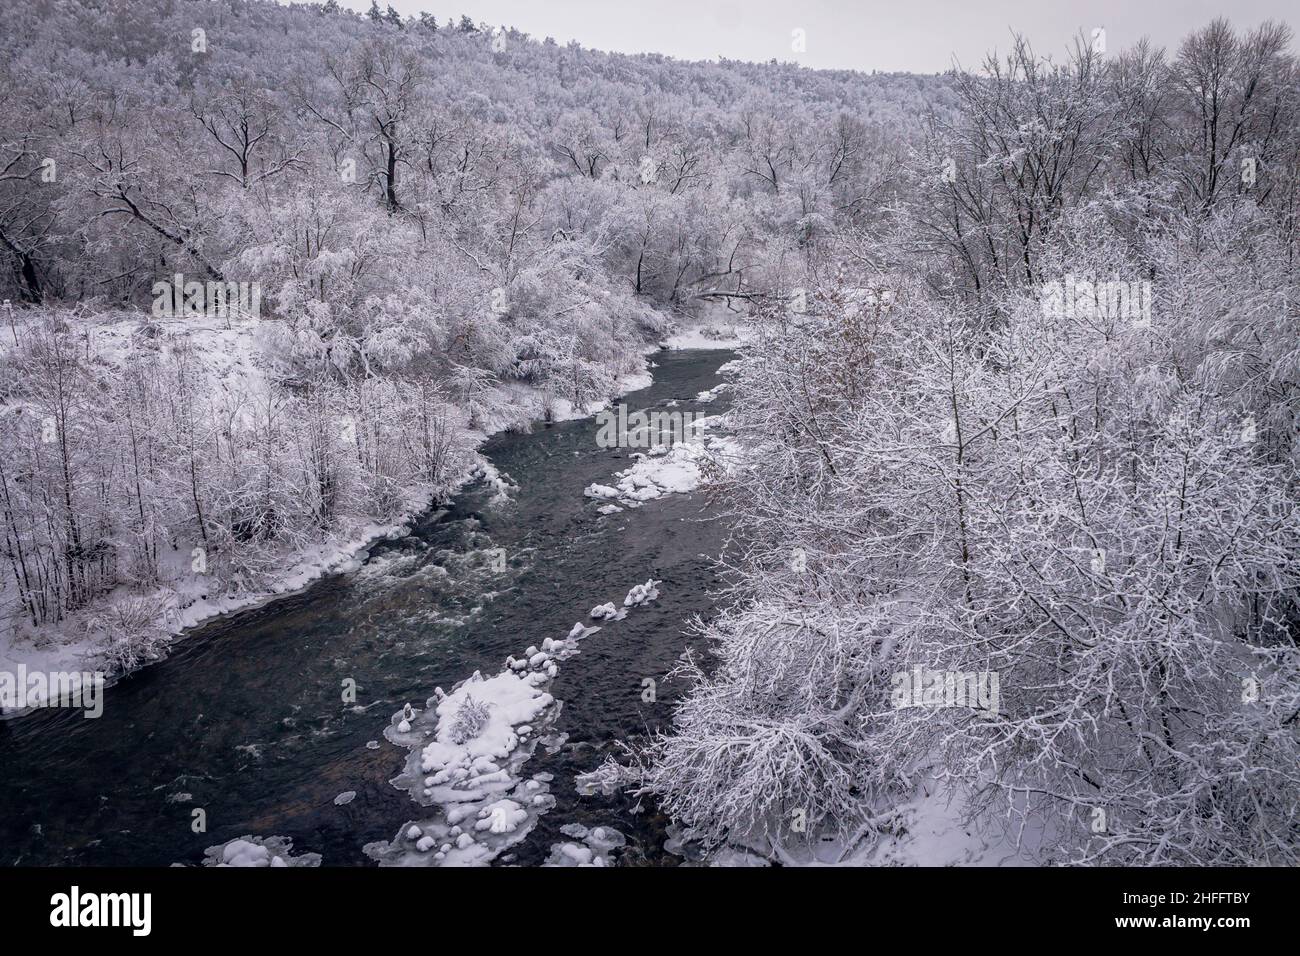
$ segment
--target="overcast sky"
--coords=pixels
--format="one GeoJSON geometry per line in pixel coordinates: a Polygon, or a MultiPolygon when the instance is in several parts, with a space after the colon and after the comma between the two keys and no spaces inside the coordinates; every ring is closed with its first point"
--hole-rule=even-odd
{"type": "MultiPolygon", "coordinates": [[[[563,43],[575,38],[586,47],[627,52],[658,52],[685,59],[791,60],[813,67],[939,72],[949,67],[955,55],[963,65],[977,66],[988,49],[1006,49],[1011,28],[1026,34],[1040,53],[1060,54],[1076,32],[1104,28],[1107,50],[1118,50],[1144,35],[1171,49],[1190,30],[1219,15],[1227,15],[1237,27],[1251,27],[1268,18],[1287,20],[1296,27],[1295,0],[1088,0],[1080,3],[1044,0],[856,0],[641,0],[390,0],[404,16],[427,10],[442,22],[463,13],[495,25],[513,26],[539,39],[548,35],[563,43]],[[795,29],[804,31],[805,51],[792,50],[795,29]]],[[[368,10],[369,0],[340,0],[343,6],[368,10]]]]}

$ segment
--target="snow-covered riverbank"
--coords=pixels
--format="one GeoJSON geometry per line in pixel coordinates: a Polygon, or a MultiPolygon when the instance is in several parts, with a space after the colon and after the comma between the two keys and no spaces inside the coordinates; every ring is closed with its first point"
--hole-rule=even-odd
{"type": "MultiPolygon", "coordinates": [[[[94,622],[128,607],[136,625],[149,630],[151,654],[142,665],[164,658],[173,644],[202,624],[299,592],[324,576],[352,571],[364,563],[375,543],[407,534],[411,521],[473,480],[492,477],[490,464],[473,451],[456,475],[449,475],[437,488],[421,483],[400,489],[400,502],[393,520],[376,521],[355,513],[343,513],[323,539],[301,547],[283,546],[263,559],[271,570],[254,583],[245,578],[226,580],[196,571],[192,556],[199,542],[176,538],[159,558],[160,578],[153,588],[118,586],[57,624],[34,627],[23,619],[12,587],[0,592],[0,672],[79,674],[106,670],[110,680],[119,675],[104,659],[101,635],[94,622]]],[[[223,327],[170,329],[165,336],[177,336],[212,390],[240,396],[249,407],[264,401],[278,370],[264,322],[223,327]]],[[[607,407],[609,402],[593,402],[582,408],[518,382],[495,384],[479,402],[493,411],[479,416],[475,428],[464,428],[457,438],[474,450],[490,436],[506,429],[526,429],[541,421],[560,422],[590,417],[607,407]]],[[[117,369],[138,358],[140,315],[123,314],[112,321],[89,321],[80,333],[97,363],[117,369]]],[[[744,332],[733,327],[705,324],[685,329],[645,348],[648,358],[662,348],[735,348],[744,332]]],[[[653,358],[643,368],[617,377],[615,396],[643,389],[653,381],[653,358]]],[[[20,716],[30,708],[0,708],[0,718],[20,716]]]]}

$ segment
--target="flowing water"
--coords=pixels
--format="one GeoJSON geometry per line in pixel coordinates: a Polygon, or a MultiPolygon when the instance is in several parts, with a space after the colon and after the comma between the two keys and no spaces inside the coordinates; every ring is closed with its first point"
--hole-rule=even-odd
{"type": "MultiPolygon", "coordinates": [[[[0,865],[161,865],[199,862],[205,848],[242,835],[292,837],[295,852],[319,851],[325,865],[372,865],[361,849],[370,841],[389,840],[418,808],[387,782],[399,772],[407,752],[382,739],[389,717],[408,700],[420,707],[438,684],[447,690],[477,669],[496,674],[508,655],[566,633],[598,603],[620,602],[632,584],[661,579],[661,598],[584,640],[549,690],[564,703],[556,729],[569,737],[554,754],[541,747],[523,771],[553,773],[556,804],[526,840],[497,862],[540,863],[566,823],[614,826],[630,839],[623,863],[672,864],[677,860],[663,851],[665,819],[624,796],[578,797],[573,775],[595,768],[622,741],[664,724],[680,689],[663,678],[694,637],[689,619],[711,613],[710,591],[719,584],[712,563],[726,534],[700,492],[668,497],[604,518],[581,490],[630,465],[628,450],[598,448],[593,418],[492,438],[482,452],[519,487],[503,505],[482,482],[466,488],[452,503],[413,522],[409,536],[377,545],[360,571],[323,579],[298,595],[204,626],[177,644],[169,658],[132,675],[106,691],[102,718],[85,720],[78,711],[49,710],[0,723],[0,865]],[[641,700],[644,678],[657,681],[655,703],[641,700]],[[191,830],[196,807],[206,812],[206,833],[191,830]],[[344,703],[345,680],[356,681],[356,703],[344,703]],[[335,795],[356,790],[354,801],[337,807],[335,795]],[[505,550],[506,571],[498,571],[497,548],[505,550]]],[[[717,368],[733,356],[725,351],[658,352],[653,386],[624,397],[630,411],[680,401],[679,411],[720,412],[727,398],[702,406],[693,396],[718,384],[717,368]]]]}

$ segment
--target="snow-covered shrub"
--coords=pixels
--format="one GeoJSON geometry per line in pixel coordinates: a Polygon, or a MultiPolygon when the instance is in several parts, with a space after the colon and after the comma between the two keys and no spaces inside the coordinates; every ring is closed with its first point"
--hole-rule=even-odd
{"type": "Polygon", "coordinates": [[[462,745],[477,737],[488,724],[490,717],[488,704],[476,700],[467,693],[465,699],[459,706],[452,718],[449,730],[449,735],[452,742],[458,745],[462,745]]]}
{"type": "Polygon", "coordinates": [[[82,627],[91,639],[91,652],[110,674],[126,673],[159,658],[170,637],[160,623],[167,606],[166,600],[160,596],[130,596],[114,600],[101,611],[86,615],[82,621],[82,627]]]}
{"type": "MultiPolygon", "coordinates": [[[[1300,747],[1293,716],[1300,697],[1300,663],[1293,641],[1300,587],[1300,513],[1289,443],[1254,440],[1212,339],[1213,324],[1156,308],[1155,329],[1112,317],[1085,322],[1044,313],[1035,294],[1004,297],[998,322],[914,286],[862,309],[835,286],[818,292],[812,314],[770,331],[742,360],[733,415],[740,438],[757,451],[727,480],[732,507],[745,516],[744,604],[709,625],[718,667],[690,669],[694,688],[678,708],[672,731],[645,754],[644,787],[707,841],[768,842],[774,854],[820,827],[854,833],[926,773],[942,773],[968,793],[967,813],[1053,835],[1052,856],[1061,861],[1142,864],[1295,863],[1300,747]],[[998,707],[894,707],[888,680],[917,668],[999,676],[998,707]],[[785,823],[799,809],[807,809],[803,830],[785,823]]],[[[1132,271],[1113,244],[1072,251],[1074,267],[1105,275],[1132,271]]],[[[1254,348],[1272,380],[1288,374],[1289,344],[1262,339],[1254,348]]],[[[1167,274],[1165,296],[1189,300],[1194,271],[1167,274]]]]}
{"type": "Polygon", "coordinates": [[[657,795],[662,807],[708,845],[729,840],[775,852],[818,831],[844,833],[859,826],[870,807],[879,756],[870,754],[860,712],[878,708],[886,682],[869,627],[861,630],[833,617],[802,621],[796,608],[758,604],[728,611],[709,626],[708,635],[716,641],[720,666],[708,673],[697,659],[689,656],[673,674],[688,680],[692,689],[675,712],[671,731],[657,737],[643,757],[642,788],[657,795]]]}

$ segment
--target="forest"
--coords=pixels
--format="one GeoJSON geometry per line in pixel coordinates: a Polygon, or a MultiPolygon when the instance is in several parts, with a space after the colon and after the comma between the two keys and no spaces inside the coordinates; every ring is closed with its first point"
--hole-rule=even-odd
{"type": "Polygon", "coordinates": [[[1300,74],[1288,25],[1209,21],[1169,50],[1145,41],[1114,51],[1081,34],[1045,51],[1016,36],[979,66],[933,75],[810,70],[795,63],[697,62],[595,51],[472,19],[249,0],[29,0],[4,4],[0,71],[0,664],[89,656],[119,673],[161,657],[185,612],[272,591],[295,568],[446,500],[490,466],[476,449],[486,434],[579,416],[613,403],[673,331],[742,324],[749,335],[730,371],[728,428],[745,453],[707,485],[732,529],[717,613],[699,624],[708,651],[688,653],[675,673],[690,686],[667,729],[626,743],[603,776],[656,805],[706,847],[739,846],[786,863],[813,834],[836,840],[846,857],[879,839],[924,778],[960,794],[965,810],[1057,863],[1116,865],[1300,864],[1300,280],[1300,74]],[[993,675],[972,706],[924,706],[908,675],[993,675]]]}

